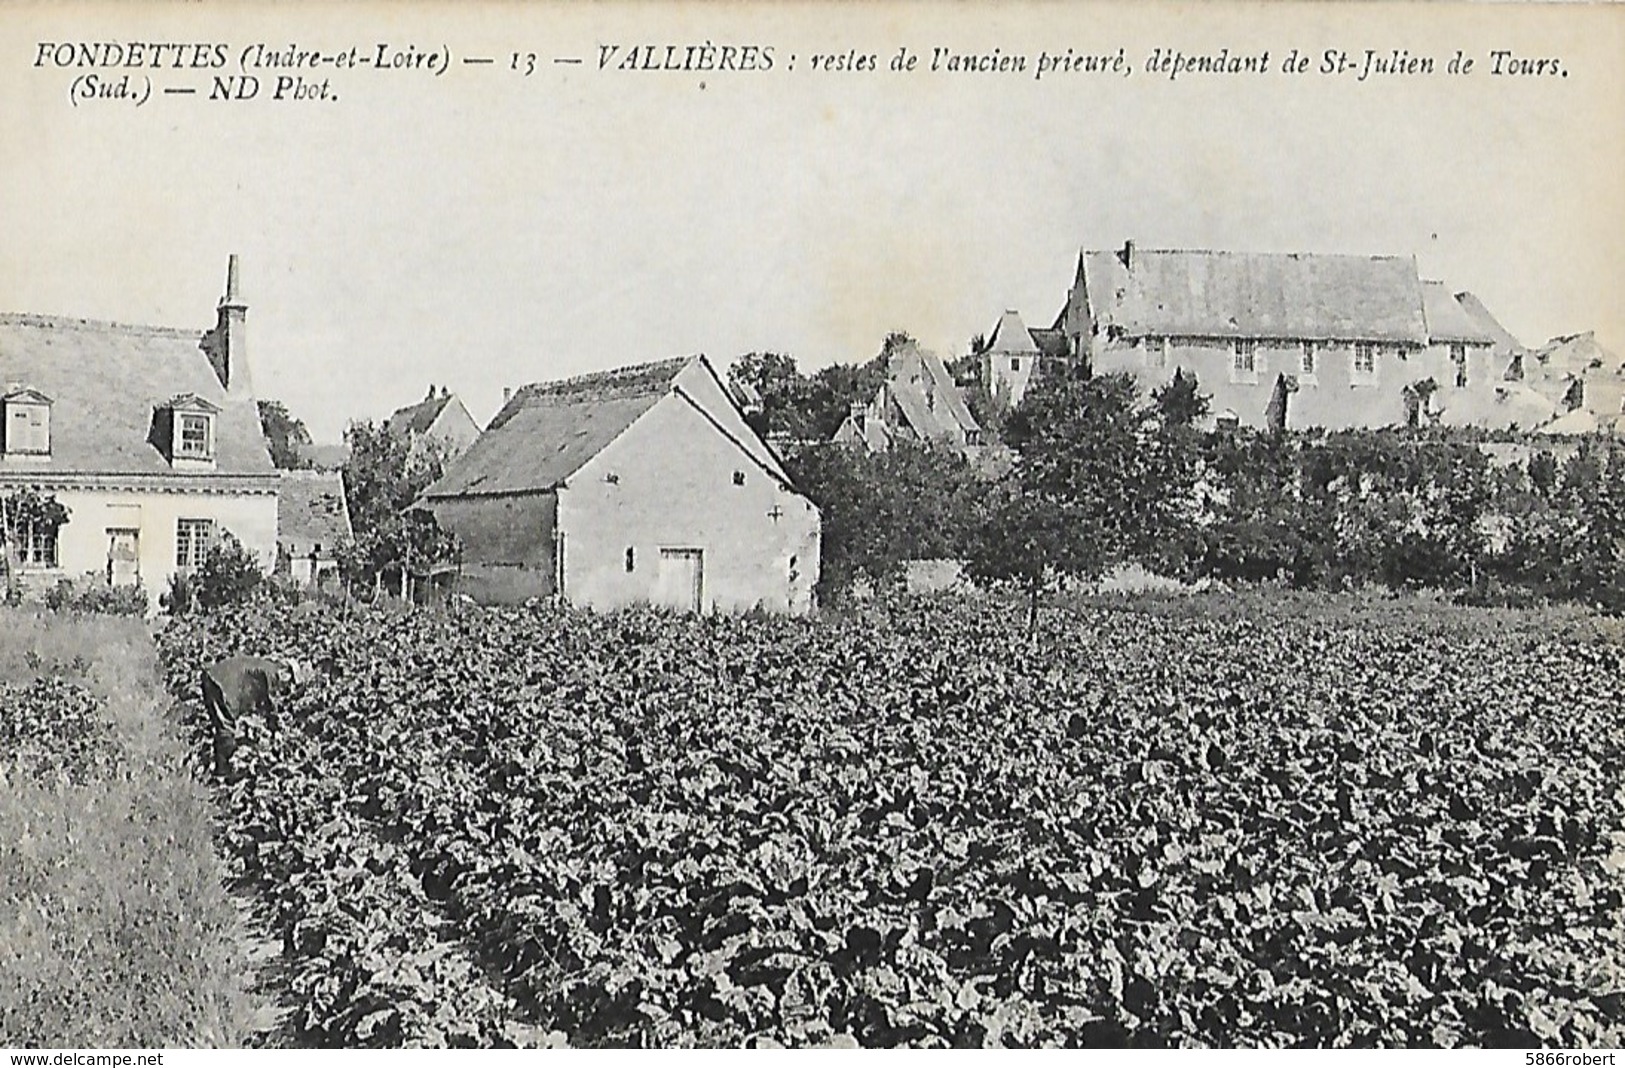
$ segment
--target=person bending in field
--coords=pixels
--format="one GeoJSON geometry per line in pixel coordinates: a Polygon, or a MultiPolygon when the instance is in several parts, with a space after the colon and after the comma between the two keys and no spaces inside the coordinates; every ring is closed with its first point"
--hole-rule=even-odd
{"type": "Polygon", "coordinates": [[[306,675],[303,665],[289,658],[230,657],[203,668],[201,680],[202,698],[213,736],[213,765],[215,774],[223,778],[229,773],[232,757],[239,745],[241,716],[259,716],[269,724],[273,719],[277,700],[285,696],[294,684],[304,682],[306,675]]]}

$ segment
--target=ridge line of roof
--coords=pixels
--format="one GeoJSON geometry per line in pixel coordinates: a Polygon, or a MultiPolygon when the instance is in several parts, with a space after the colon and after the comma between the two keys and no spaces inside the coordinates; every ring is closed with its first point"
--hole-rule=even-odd
{"type": "Polygon", "coordinates": [[[622,378],[633,378],[667,365],[685,366],[693,360],[701,358],[701,354],[689,354],[583,373],[556,379],[537,380],[519,387],[514,393],[515,398],[525,394],[532,396],[546,396],[556,388],[577,384],[590,384],[598,381],[613,382],[622,378]]]}
{"type": "MultiPolygon", "coordinates": [[[[1247,256],[1276,257],[1290,259],[1317,258],[1333,258],[1384,261],[1414,261],[1415,256],[1398,253],[1320,252],[1312,251],[1284,252],[1215,248],[1180,248],[1142,247],[1136,244],[1133,251],[1136,257],[1146,254],[1168,254],[1243,257],[1247,256]]],[[[1120,246],[1115,248],[1081,248],[1080,255],[1120,255],[1124,249],[1120,246]]]]}
{"type": "Polygon", "coordinates": [[[0,324],[7,324],[102,332],[115,332],[137,336],[163,337],[199,341],[209,332],[205,329],[199,329],[119,322],[110,320],[103,320],[47,315],[35,313],[0,312],[0,324]]]}

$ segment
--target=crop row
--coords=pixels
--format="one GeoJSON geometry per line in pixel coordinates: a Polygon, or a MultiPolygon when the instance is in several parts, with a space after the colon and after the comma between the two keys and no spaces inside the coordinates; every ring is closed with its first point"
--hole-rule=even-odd
{"type": "Polygon", "coordinates": [[[1492,624],[1445,636],[1421,626],[1374,629],[1323,621],[1175,619],[1134,612],[1070,612],[1035,646],[1007,611],[947,604],[913,604],[846,620],[776,621],[489,611],[341,616],[313,609],[211,620],[169,634],[164,655],[178,687],[205,654],[284,650],[325,664],[321,677],[246,745],[242,780],[229,790],[230,841],[248,879],[272,900],[297,975],[307,1041],[503,1042],[558,1031],[581,1044],[812,1044],[852,1035],[865,1044],[1604,1044],[1621,1040],[1621,891],[1614,834],[1625,828],[1625,800],[1610,772],[1625,754],[1611,688],[1625,664],[1616,645],[1499,632],[1492,624]],[[427,952],[460,962],[462,979],[422,975],[427,952]]]}

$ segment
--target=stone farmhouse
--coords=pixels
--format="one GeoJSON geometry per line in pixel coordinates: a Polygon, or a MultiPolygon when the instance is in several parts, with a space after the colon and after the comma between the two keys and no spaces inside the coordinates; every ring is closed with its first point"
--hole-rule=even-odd
{"type": "Polygon", "coordinates": [[[885,450],[896,440],[935,441],[972,453],[982,445],[982,430],[970,411],[957,384],[940,358],[910,340],[891,353],[887,365],[887,378],[867,405],[855,404],[832,440],[849,445],[861,445],[872,451],[885,450]]]}
{"type": "Polygon", "coordinates": [[[1030,329],[1010,310],[997,323],[982,359],[983,378],[994,397],[1014,405],[1044,368],[1060,361],[1081,361],[1094,373],[1130,372],[1154,389],[1180,370],[1194,375],[1211,399],[1213,419],[1251,426],[1348,428],[1430,424],[1533,429],[1559,414],[1549,400],[1517,378],[1520,346],[1475,296],[1420,277],[1413,257],[1141,249],[1130,241],[1118,250],[1083,250],[1063,308],[1049,329],[1030,329]]]}
{"type": "Polygon", "coordinates": [[[237,259],[233,256],[214,328],[208,332],[21,314],[0,315],[0,426],[0,498],[27,489],[52,496],[69,511],[68,521],[56,531],[21,529],[6,547],[8,560],[27,586],[44,585],[93,572],[118,585],[142,584],[154,603],[174,573],[195,568],[220,532],[229,530],[271,570],[276,551],[279,480],[261,430],[248,364],[245,304],[239,293],[237,259]]]}
{"type": "Polygon", "coordinates": [[[457,588],[479,601],[498,604],[551,595],[594,610],[648,604],[695,612],[760,610],[797,614],[811,610],[820,557],[820,518],[817,508],[793,486],[778,455],[756,434],[707,357],[663,361],[523,387],[512,394],[486,431],[420,499],[463,546],[457,588]]]}
{"type": "Polygon", "coordinates": [[[342,474],[336,471],[304,470],[285,470],[280,472],[276,572],[303,586],[324,586],[338,580],[337,548],[353,536],[342,474]]]}
{"type": "Polygon", "coordinates": [[[438,390],[431,384],[424,399],[414,404],[396,410],[385,423],[390,434],[404,436],[415,449],[430,440],[437,440],[447,447],[451,456],[462,452],[478,438],[481,429],[462,401],[443,386],[438,390]]]}

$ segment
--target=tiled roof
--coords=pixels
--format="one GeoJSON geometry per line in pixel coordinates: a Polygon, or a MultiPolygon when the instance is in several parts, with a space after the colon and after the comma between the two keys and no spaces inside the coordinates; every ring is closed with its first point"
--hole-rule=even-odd
{"type": "Polygon", "coordinates": [[[426,498],[549,491],[560,484],[629,427],[671,390],[674,378],[690,362],[688,358],[677,358],[557,381],[527,385],[516,392],[494,418],[489,429],[452,463],[442,479],[425,492],[426,498]]]}
{"type": "Polygon", "coordinates": [[[427,433],[451,399],[449,393],[441,393],[430,396],[419,402],[396,410],[386,421],[386,427],[391,434],[421,435],[427,433]]]}
{"type": "Polygon", "coordinates": [[[318,547],[325,553],[353,535],[341,475],[337,472],[286,470],[280,473],[281,480],[278,504],[278,543],[294,556],[305,555],[318,547]]]}
{"type": "Polygon", "coordinates": [[[24,314],[0,314],[0,386],[32,387],[53,399],[50,416],[50,459],[28,464],[29,475],[177,476],[167,459],[151,441],[156,410],[179,395],[190,394],[219,408],[215,421],[215,465],[209,472],[176,477],[204,479],[275,475],[252,396],[228,397],[200,346],[204,332],[24,314]]]}
{"type": "Polygon", "coordinates": [[[1084,252],[1087,300],[1101,332],[1120,331],[1124,336],[1225,337],[1384,341],[1424,345],[1428,339],[1420,284],[1414,260],[1410,257],[1257,253],[1203,250],[1132,249],[1084,252]]]}
{"type": "Polygon", "coordinates": [[[1598,343],[1593,332],[1554,338],[1523,361],[1527,371],[1532,364],[1547,376],[1566,375],[1583,378],[1625,374],[1625,362],[1598,343]]]}

